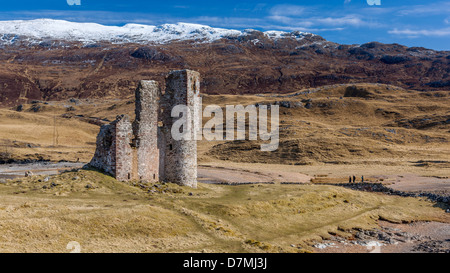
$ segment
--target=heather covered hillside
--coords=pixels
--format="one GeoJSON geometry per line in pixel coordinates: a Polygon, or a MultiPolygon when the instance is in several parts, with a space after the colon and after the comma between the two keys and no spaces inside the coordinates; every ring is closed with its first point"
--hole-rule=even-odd
{"type": "Polygon", "coordinates": [[[202,92],[209,94],[234,94],[287,93],[306,88],[345,83],[384,83],[410,89],[431,91],[449,89],[450,52],[374,42],[358,45],[340,45],[314,34],[303,32],[258,31],[252,30],[243,31],[222,29],[193,24],[179,24],[152,26],[129,24],[122,27],[110,27],[97,24],[76,23],[45,19],[28,21],[0,21],[0,104],[12,106],[35,100],[61,100],[71,98],[98,98],[103,97],[122,98],[132,94],[138,80],[153,79],[163,82],[164,75],[170,70],[187,68],[199,71],[202,76],[202,92]]]}

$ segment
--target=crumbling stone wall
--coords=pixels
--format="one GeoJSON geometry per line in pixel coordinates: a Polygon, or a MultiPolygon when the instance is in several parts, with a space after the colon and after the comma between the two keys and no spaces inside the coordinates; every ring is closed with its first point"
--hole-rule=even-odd
{"type": "Polygon", "coordinates": [[[192,115],[189,120],[191,128],[198,128],[200,121],[200,105],[199,101],[200,91],[200,76],[198,72],[188,70],[172,71],[166,79],[166,90],[164,96],[161,96],[161,89],[156,81],[141,81],[135,93],[136,99],[136,118],[132,125],[127,116],[118,116],[116,120],[110,124],[101,127],[97,140],[97,148],[94,156],[89,165],[110,174],[120,181],[137,180],[149,182],[162,181],[171,182],[193,187],[197,187],[197,144],[194,136],[196,132],[191,130],[191,140],[174,140],[170,132],[175,119],[171,117],[172,108],[177,105],[187,105],[192,115]]]}
{"type": "Polygon", "coordinates": [[[97,148],[94,156],[89,165],[105,172],[115,177],[121,181],[129,180],[133,178],[132,169],[133,169],[132,162],[132,149],[130,145],[132,134],[132,126],[128,116],[122,115],[117,117],[115,121],[108,125],[103,125],[97,138],[97,148]]]}

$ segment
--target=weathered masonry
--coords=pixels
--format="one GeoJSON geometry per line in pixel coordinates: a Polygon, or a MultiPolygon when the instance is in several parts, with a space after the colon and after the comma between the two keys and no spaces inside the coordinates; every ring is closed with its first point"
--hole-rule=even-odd
{"type": "MultiPolygon", "coordinates": [[[[118,116],[114,122],[102,126],[97,138],[97,148],[94,156],[89,165],[113,176],[120,181],[139,180],[147,182],[165,181],[193,187],[197,187],[197,144],[193,135],[189,140],[176,140],[172,137],[171,130],[173,123],[178,118],[172,118],[172,108],[178,105],[185,105],[190,111],[188,122],[192,128],[198,128],[200,105],[198,97],[200,96],[200,73],[189,70],[171,71],[166,79],[165,93],[161,94],[161,89],[156,81],[141,81],[135,93],[136,99],[135,113],[137,117],[133,123],[127,115],[118,116]]],[[[191,130],[191,134],[195,134],[195,130],[191,130]]]]}

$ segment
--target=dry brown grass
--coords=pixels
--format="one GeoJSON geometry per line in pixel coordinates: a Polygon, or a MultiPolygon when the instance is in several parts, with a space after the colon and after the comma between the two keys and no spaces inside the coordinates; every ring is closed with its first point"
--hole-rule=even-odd
{"type": "MultiPolygon", "coordinates": [[[[311,94],[289,94],[281,97],[259,96],[205,95],[203,99],[204,105],[215,104],[222,106],[242,104],[271,103],[278,101],[299,101],[311,98],[313,107],[309,109],[303,108],[280,108],[280,146],[277,151],[269,153],[260,152],[260,142],[219,142],[199,141],[199,163],[223,161],[234,162],[303,165],[336,164],[342,165],[357,164],[412,166],[428,161],[427,167],[448,168],[450,151],[448,119],[450,115],[449,93],[444,91],[423,93],[385,85],[358,84],[356,90],[363,90],[363,96],[347,97],[345,95],[350,85],[321,87],[311,94]]],[[[33,105],[24,105],[24,110],[20,112],[8,109],[0,109],[0,144],[5,145],[0,153],[7,154],[14,159],[35,158],[40,157],[54,161],[65,160],[74,161],[79,158],[83,162],[89,161],[95,149],[95,138],[98,131],[98,126],[88,123],[103,120],[114,120],[118,114],[127,114],[134,118],[134,100],[132,96],[122,100],[81,100],[77,103],[67,102],[51,102],[47,105],[39,104],[42,110],[36,113],[30,110],[33,105]],[[55,115],[56,121],[57,147],[52,147],[54,143],[55,115]]]]}
{"type": "Polygon", "coordinates": [[[79,158],[86,161],[91,156],[93,143],[95,143],[95,137],[98,130],[97,126],[76,120],[70,120],[62,118],[58,113],[50,109],[48,111],[36,113],[26,112],[20,112],[4,109],[0,109],[0,151],[2,159],[8,159],[8,156],[16,160],[35,159],[40,159],[56,161],[62,160],[75,161],[79,158]]]}
{"type": "MultiPolygon", "coordinates": [[[[428,201],[360,192],[324,185],[244,185],[235,187],[201,184],[198,189],[187,189],[172,185],[149,188],[130,183],[119,183],[110,177],[86,170],[58,175],[45,182],[43,176],[16,180],[0,186],[0,252],[67,252],[66,246],[69,241],[78,241],[85,252],[284,252],[310,251],[309,242],[336,233],[347,237],[354,228],[373,229],[380,218],[396,222],[424,220],[449,221],[448,215],[428,201]],[[294,248],[290,245],[300,245],[302,249],[294,248]]],[[[204,104],[253,104],[257,102],[294,101],[311,98],[313,108],[281,108],[281,141],[279,150],[272,153],[262,153],[258,142],[199,142],[199,164],[257,171],[302,173],[342,180],[350,174],[370,175],[412,173],[431,176],[448,176],[449,140],[449,124],[444,122],[450,113],[448,92],[437,92],[438,96],[386,86],[358,85],[366,90],[363,97],[345,97],[346,86],[325,87],[314,94],[287,97],[233,96],[204,96],[204,104]],[[413,124],[410,129],[404,124],[413,124]]],[[[31,105],[25,105],[22,113],[9,109],[0,109],[0,140],[2,157],[14,159],[45,159],[89,162],[95,149],[95,140],[99,127],[88,123],[100,119],[113,120],[117,114],[128,114],[133,118],[134,105],[131,97],[123,100],[83,101],[77,104],[66,102],[49,102],[39,113],[30,111],[31,105]],[[53,147],[54,115],[57,119],[58,146],[53,147]],[[68,106],[74,107],[73,111],[67,111],[68,106]]]]}
{"type": "MultiPolygon", "coordinates": [[[[260,97],[258,102],[271,103],[278,101],[300,101],[311,98],[312,108],[280,108],[280,146],[277,151],[268,153],[259,151],[260,146],[258,142],[222,142],[210,148],[206,155],[216,159],[239,162],[302,165],[315,165],[324,163],[337,164],[358,164],[365,163],[383,165],[410,166],[421,161],[432,162],[443,161],[438,168],[450,168],[448,160],[450,153],[449,136],[450,126],[448,121],[450,117],[449,92],[423,93],[382,85],[357,84],[357,88],[366,92],[366,97],[345,97],[348,86],[338,86],[324,87],[315,93],[298,95],[292,94],[282,97],[260,97]]],[[[242,104],[254,104],[257,97],[253,96],[245,97],[240,96],[242,104]]],[[[219,101],[223,101],[222,105],[228,103],[227,96],[220,96],[219,101]]],[[[219,102],[214,96],[208,96],[205,101],[219,102]]]]}
{"type": "Polygon", "coordinates": [[[66,245],[72,241],[80,242],[83,252],[296,252],[311,251],[310,241],[329,237],[331,233],[349,237],[354,228],[370,229],[377,227],[379,218],[394,222],[406,222],[422,220],[450,222],[449,216],[430,202],[413,198],[404,198],[371,193],[358,192],[338,187],[319,185],[257,185],[227,186],[200,184],[199,189],[186,189],[173,184],[141,185],[137,183],[120,183],[109,177],[94,171],[85,170],[76,172],[68,172],[45,181],[43,176],[10,181],[7,185],[0,185],[0,197],[2,201],[0,208],[0,252],[68,252],[66,245]]]}

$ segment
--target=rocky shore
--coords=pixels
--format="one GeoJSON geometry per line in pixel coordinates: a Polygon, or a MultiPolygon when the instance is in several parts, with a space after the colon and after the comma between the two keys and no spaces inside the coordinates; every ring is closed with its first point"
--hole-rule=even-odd
{"type": "Polygon", "coordinates": [[[380,228],[373,230],[355,230],[353,237],[345,238],[333,235],[322,242],[316,242],[313,246],[316,252],[329,253],[360,253],[450,253],[450,224],[433,222],[422,222],[406,224],[396,224],[380,221],[380,228]]]}
{"type": "Polygon", "coordinates": [[[339,184],[332,184],[334,185],[352,189],[357,190],[371,192],[380,192],[391,195],[395,195],[405,197],[424,197],[429,199],[430,201],[442,203],[446,205],[448,210],[450,207],[450,195],[446,192],[438,193],[434,193],[422,191],[416,192],[407,192],[403,191],[395,190],[381,183],[341,183],[339,184]]]}

